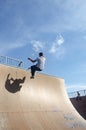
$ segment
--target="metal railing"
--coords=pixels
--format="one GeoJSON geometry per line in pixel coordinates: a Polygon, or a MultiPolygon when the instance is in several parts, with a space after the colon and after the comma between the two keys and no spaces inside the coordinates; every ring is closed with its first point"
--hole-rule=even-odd
{"type": "Polygon", "coordinates": [[[20,59],[16,59],[6,56],[0,56],[0,63],[2,64],[6,64],[11,66],[20,67],[22,68],[23,66],[23,61],[19,60],[20,59]]]}
{"type": "Polygon", "coordinates": [[[77,91],[76,91],[68,93],[69,98],[73,98],[79,96],[77,94],[78,91],[80,93],[80,96],[86,96],[86,90],[81,90],[77,91]]]}

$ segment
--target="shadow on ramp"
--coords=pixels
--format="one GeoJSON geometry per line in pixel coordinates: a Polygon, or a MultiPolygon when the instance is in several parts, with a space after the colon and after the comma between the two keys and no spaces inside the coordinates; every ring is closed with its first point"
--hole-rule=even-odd
{"type": "Polygon", "coordinates": [[[21,90],[22,86],[21,83],[22,85],[25,81],[26,77],[24,77],[21,79],[22,78],[16,79],[18,78],[15,79],[11,77],[12,78],[9,78],[10,74],[10,72],[7,76],[6,82],[5,83],[5,87],[9,92],[14,93],[15,93],[21,90]]]}

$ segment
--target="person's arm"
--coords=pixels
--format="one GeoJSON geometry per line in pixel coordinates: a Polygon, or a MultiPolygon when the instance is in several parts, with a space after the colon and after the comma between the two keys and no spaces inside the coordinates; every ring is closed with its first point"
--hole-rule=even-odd
{"type": "Polygon", "coordinates": [[[27,59],[30,60],[32,62],[36,62],[37,60],[36,59],[34,60],[30,58],[27,59]]]}

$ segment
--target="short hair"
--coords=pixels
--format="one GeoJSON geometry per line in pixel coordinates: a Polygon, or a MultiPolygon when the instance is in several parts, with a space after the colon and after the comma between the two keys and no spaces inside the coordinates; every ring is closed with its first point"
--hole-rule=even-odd
{"type": "Polygon", "coordinates": [[[39,56],[43,56],[43,52],[41,52],[40,51],[39,56]]]}

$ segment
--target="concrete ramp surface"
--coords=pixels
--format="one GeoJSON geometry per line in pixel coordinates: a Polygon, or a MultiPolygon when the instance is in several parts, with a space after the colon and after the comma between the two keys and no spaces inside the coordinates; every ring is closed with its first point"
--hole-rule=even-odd
{"type": "Polygon", "coordinates": [[[64,79],[54,77],[42,74],[36,73],[36,75],[35,79],[30,79],[30,72],[28,71],[4,65],[0,65],[0,130],[86,130],[86,121],[80,116],[71,103],[68,97],[66,92],[65,87],[64,79]]]}

